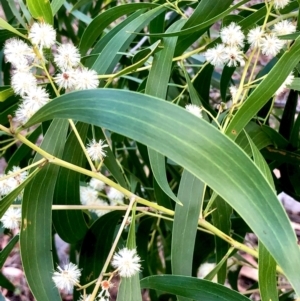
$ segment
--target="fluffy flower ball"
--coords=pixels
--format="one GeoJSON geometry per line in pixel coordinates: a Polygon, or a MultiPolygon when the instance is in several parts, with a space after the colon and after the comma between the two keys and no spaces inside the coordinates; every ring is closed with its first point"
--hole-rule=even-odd
{"type": "Polygon", "coordinates": [[[192,104],[189,104],[185,106],[185,109],[189,112],[198,117],[202,118],[202,114],[201,110],[202,111],[200,107],[196,105],[192,104]]]}
{"type": "Polygon", "coordinates": [[[21,219],[21,209],[17,208],[12,208],[10,207],[5,213],[0,220],[2,223],[4,228],[9,229],[15,229],[19,227],[19,223],[21,219]]]}
{"type": "Polygon", "coordinates": [[[98,143],[94,138],[87,146],[86,150],[91,159],[95,161],[100,160],[102,160],[106,155],[106,151],[103,149],[109,146],[107,145],[104,141],[100,139],[98,143]]]}
{"type": "Polygon", "coordinates": [[[111,263],[113,267],[117,269],[120,276],[123,277],[131,277],[140,271],[141,266],[140,263],[140,258],[137,254],[135,249],[131,250],[127,248],[124,248],[114,255],[111,263]]]}
{"type": "Polygon", "coordinates": [[[56,270],[53,274],[52,279],[54,282],[56,287],[62,290],[66,290],[67,292],[71,292],[73,289],[74,285],[76,285],[79,283],[79,279],[81,275],[81,273],[80,269],[78,269],[77,265],[72,263],[70,263],[65,265],[62,269],[59,265],[57,268],[57,272],[56,270]]]}
{"type": "Polygon", "coordinates": [[[54,56],[54,60],[57,65],[60,69],[66,69],[78,66],[80,62],[80,55],[78,49],[73,45],[69,43],[65,44],[63,44],[59,46],[57,50],[57,54],[54,56]]]}
{"type": "Polygon", "coordinates": [[[52,26],[48,24],[44,23],[39,23],[35,22],[31,27],[29,32],[28,37],[32,43],[33,44],[38,46],[41,48],[49,48],[56,43],[56,32],[52,26]]]}

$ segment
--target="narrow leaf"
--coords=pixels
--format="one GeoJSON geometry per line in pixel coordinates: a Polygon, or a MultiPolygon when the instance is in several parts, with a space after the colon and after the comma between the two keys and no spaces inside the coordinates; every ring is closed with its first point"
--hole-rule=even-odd
{"type": "Polygon", "coordinates": [[[49,0],[27,0],[27,5],[30,12],[33,17],[33,18],[38,19],[41,23],[41,21],[45,21],[44,22],[52,25],[53,23],[53,18],[51,6],[49,0]]]}
{"type": "Polygon", "coordinates": [[[51,6],[53,17],[56,14],[63,4],[64,4],[65,0],[52,0],[51,2],[51,6]]]}
{"type": "Polygon", "coordinates": [[[249,301],[249,299],[235,291],[228,288],[219,284],[213,283],[210,281],[189,277],[184,276],[166,275],[161,275],[157,276],[152,276],[145,278],[141,280],[141,287],[144,288],[153,289],[169,293],[178,295],[192,299],[196,300],[217,301],[215,300],[226,301],[249,301]]]}
{"type": "MultiPolygon", "coordinates": [[[[56,230],[60,237],[66,242],[75,244],[84,237],[88,229],[83,212],[78,210],[58,210],[53,212],[53,223],[56,230]]],[[[81,205],[80,198],[79,184],[80,180],[80,174],[74,171],[67,169],[60,169],[57,179],[54,196],[53,203],[63,205],[81,205]]],[[[67,138],[63,156],[63,160],[77,165],[78,166],[83,167],[86,161],[84,155],[74,131],[72,131],[67,138]]],[[[77,123],[76,127],[80,137],[84,142],[89,126],[90,125],[84,123],[77,123]]]]}
{"type": "Polygon", "coordinates": [[[129,14],[138,10],[139,9],[153,7],[158,6],[151,3],[128,3],[125,5],[120,5],[104,11],[94,18],[90,24],[86,28],[81,38],[79,48],[81,53],[84,54],[91,48],[97,39],[102,33],[104,29],[108,26],[114,21],[124,15],[129,14]]]}
{"type": "Polygon", "coordinates": [[[172,235],[171,253],[172,273],[179,275],[192,276],[192,271],[193,257],[198,221],[200,214],[200,209],[202,204],[205,188],[205,184],[189,172],[185,170],[182,175],[178,193],[178,197],[184,205],[182,206],[176,203],[172,235]]]}
{"type": "Polygon", "coordinates": [[[19,240],[19,235],[15,235],[9,242],[5,247],[0,253],[0,269],[2,268],[7,258],[15,246],[16,244],[19,240]]]}
{"type": "MultiPolygon", "coordinates": [[[[163,41],[164,46],[163,50],[155,54],[153,60],[152,67],[148,77],[146,86],[145,93],[150,95],[162,98],[166,97],[171,70],[172,64],[172,60],[174,53],[177,40],[177,36],[172,38],[165,38],[163,41]]],[[[176,196],[173,192],[170,187],[166,176],[165,163],[165,157],[160,154],[149,148],[148,147],[148,151],[151,168],[152,171],[157,183],[166,194],[178,204],[182,204],[180,200],[176,196]]],[[[173,24],[167,31],[179,29],[186,23],[182,20],[173,24]]]]}
{"type": "MultiPolygon", "coordinates": [[[[54,165],[49,165],[40,170],[39,177],[35,177],[33,181],[25,188],[22,204],[22,229],[20,233],[20,249],[23,266],[27,281],[32,293],[37,301],[61,301],[60,295],[51,278],[52,274],[54,270],[52,258],[52,203],[55,185],[59,167],[54,165]]],[[[68,128],[68,120],[53,120],[40,147],[58,157],[62,156],[66,136],[68,128]]],[[[40,155],[35,155],[34,162],[40,159],[40,155]]]]}
{"type": "Polygon", "coordinates": [[[19,36],[21,36],[21,37],[26,39],[26,36],[24,35],[19,31],[13,27],[2,18],[0,18],[0,27],[9,31],[19,36]]]}

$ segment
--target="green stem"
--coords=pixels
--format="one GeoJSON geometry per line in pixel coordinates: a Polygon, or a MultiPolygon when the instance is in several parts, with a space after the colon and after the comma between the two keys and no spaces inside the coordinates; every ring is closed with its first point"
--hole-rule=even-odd
{"type": "Polygon", "coordinates": [[[11,172],[11,173],[4,176],[0,178],[0,181],[4,180],[8,178],[13,177],[20,174],[21,173],[27,170],[32,168],[33,167],[40,165],[44,165],[42,164],[48,161],[44,158],[40,160],[19,170],[15,172],[11,172]]]}

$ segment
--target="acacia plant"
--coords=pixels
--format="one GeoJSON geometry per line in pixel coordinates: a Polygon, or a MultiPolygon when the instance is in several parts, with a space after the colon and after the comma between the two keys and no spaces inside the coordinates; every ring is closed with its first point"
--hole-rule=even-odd
{"type": "Polygon", "coordinates": [[[264,301],[287,300],[300,297],[300,254],[296,236],[277,194],[283,191],[296,199],[300,200],[299,138],[300,116],[295,118],[300,82],[298,78],[300,50],[299,27],[299,1],[283,0],[238,1],[228,0],[107,1],[71,0],[8,0],[1,2],[3,13],[0,23],[1,60],[0,115],[0,150],[8,165],[0,178],[0,218],[6,234],[15,235],[0,255],[1,267],[15,244],[19,241],[22,264],[29,288],[37,301],[60,301],[62,291],[73,294],[74,300],[109,300],[112,286],[118,286],[117,301],[142,300],[141,289],[147,289],[150,300],[248,300],[249,295],[238,292],[237,280],[241,266],[249,264],[242,255],[247,253],[257,259],[259,280],[252,288],[264,301]],[[59,262],[53,241],[56,234],[70,245],[70,262],[59,262]],[[199,267],[208,262],[213,263],[214,268],[200,279],[197,275],[199,267]],[[246,233],[254,233],[258,239],[258,246],[248,245],[246,233]],[[273,109],[278,95],[285,100],[284,110],[273,109]],[[288,283],[283,291],[280,279],[285,279],[288,283]]]}

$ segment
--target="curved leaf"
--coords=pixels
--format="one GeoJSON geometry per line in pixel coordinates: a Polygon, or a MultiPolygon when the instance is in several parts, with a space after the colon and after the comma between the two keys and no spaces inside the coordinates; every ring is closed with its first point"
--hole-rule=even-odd
{"type": "MultiPolygon", "coordinates": [[[[166,97],[172,64],[172,60],[174,53],[177,41],[177,37],[170,38],[165,38],[163,41],[164,46],[163,50],[158,53],[154,56],[151,70],[147,79],[147,85],[146,83],[145,93],[151,95],[162,98],[166,97]]],[[[157,183],[166,194],[177,203],[181,204],[180,200],[176,196],[171,189],[168,182],[166,175],[165,157],[148,147],[148,153],[152,171],[157,183]]],[[[167,31],[180,29],[185,23],[185,21],[181,20],[174,23],[167,31]]]]}
{"type": "Polygon", "coordinates": [[[139,9],[153,7],[157,6],[157,4],[147,3],[128,3],[125,5],[120,5],[107,10],[95,17],[92,21],[87,27],[82,35],[79,47],[81,53],[84,54],[88,51],[88,49],[92,47],[94,43],[97,39],[102,33],[104,29],[114,21],[120,17],[127,14],[134,12],[139,9]]]}
{"type": "Polygon", "coordinates": [[[94,89],[96,90],[78,91],[64,95],[53,100],[32,117],[24,127],[28,127],[39,122],[55,118],[70,118],[103,127],[134,139],[150,147],[176,162],[209,186],[235,209],[252,229],[281,267],[296,291],[300,296],[300,285],[298,273],[300,266],[300,252],[296,242],[296,237],[286,214],[271,187],[251,160],[231,139],[224,135],[211,125],[177,106],[153,97],[124,90],[104,89],[94,89]]]}
{"type": "Polygon", "coordinates": [[[38,19],[41,23],[41,21],[45,21],[44,22],[52,25],[53,23],[53,17],[52,12],[51,5],[49,0],[27,0],[26,2],[29,10],[34,19],[38,19]]]}
{"type": "Polygon", "coordinates": [[[7,258],[15,246],[16,244],[19,240],[19,235],[15,235],[9,242],[1,251],[0,254],[0,269],[2,268],[7,258]]]}
{"type": "MultiPolygon", "coordinates": [[[[35,177],[31,183],[26,186],[22,203],[22,228],[20,234],[20,249],[23,266],[27,281],[32,293],[37,301],[61,301],[60,295],[52,280],[51,275],[54,270],[51,250],[52,248],[52,203],[55,185],[59,168],[60,167],[49,164],[39,172],[39,177],[35,177]]],[[[41,147],[55,156],[62,157],[68,126],[68,120],[53,120],[42,142],[41,147]]],[[[39,160],[41,156],[36,154],[34,161],[39,160]]]]}
{"type": "Polygon", "coordinates": [[[24,35],[19,31],[12,26],[8,23],[2,18],[0,18],[0,28],[6,29],[7,30],[13,33],[22,37],[22,38],[26,38],[26,36],[24,35]]]}
{"type": "Polygon", "coordinates": [[[210,281],[190,277],[170,275],[160,275],[156,276],[152,276],[145,278],[141,280],[141,287],[144,288],[153,289],[169,293],[178,295],[196,300],[215,301],[249,301],[249,299],[235,291],[228,288],[219,284],[213,283],[210,281]]]}
{"type": "MultiPolygon", "coordinates": [[[[58,210],[53,212],[53,223],[56,231],[61,238],[66,242],[75,244],[83,238],[88,229],[82,210],[58,210]]],[[[53,201],[53,204],[68,205],[81,205],[80,198],[79,187],[80,175],[74,171],[62,168],[59,172],[57,179],[53,201]]],[[[68,162],[75,164],[78,166],[83,166],[86,161],[84,155],[74,131],[72,131],[67,138],[64,150],[63,159],[68,162]]],[[[78,132],[82,140],[84,141],[89,127],[89,125],[84,123],[77,123],[76,126],[78,132]]]]}
{"type": "MultiPolygon", "coordinates": [[[[184,170],[180,183],[178,194],[178,198],[183,202],[183,206],[176,204],[175,211],[172,234],[171,254],[172,272],[173,274],[191,276],[192,272],[193,257],[197,230],[198,221],[199,217],[205,189],[205,184],[193,175],[188,172],[189,171],[184,170]]],[[[185,300],[187,299],[178,298],[178,300],[185,300]]]]}

